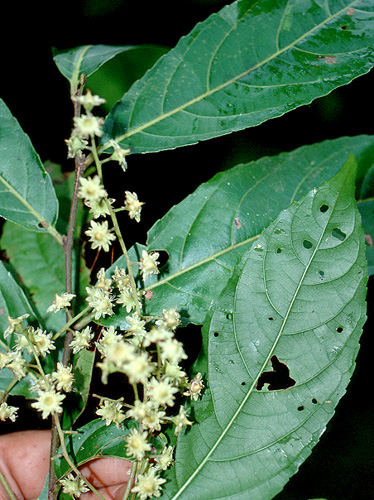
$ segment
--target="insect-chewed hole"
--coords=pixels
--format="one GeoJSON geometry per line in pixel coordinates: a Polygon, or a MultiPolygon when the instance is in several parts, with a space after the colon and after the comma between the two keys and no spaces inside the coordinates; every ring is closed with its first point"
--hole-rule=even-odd
{"type": "Polygon", "coordinates": [[[271,321],[273,321],[275,319],[272,317],[267,318],[271,321]]]}
{"type": "Polygon", "coordinates": [[[308,240],[304,240],[303,243],[304,248],[308,249],[312,248],[313,244],[308,240]]]}
{"type": "Polygon", "coordinates": [[[271,391],[283,389],[287,389],[291,387],[296,384],[296,381],[289,376],[289,369],[286,364],[279,361],[276,355],[271,356],[271,362],[273,371],[267,371],[262,373],[259,378],[256,389],[261,391],[265,384],[268,384],[268,390],[271,391]]]}
{"type": "Polygon", "coordinates": [[[338,228],[334,228],[332,231],[331,235],[341,241],[344,241],[346,237],[346,234],[338,228]]]}
{"type": "Polygon", "coordinates": [[[277,254],[282,253],[282,249],[281,248],[277,248],[276,253],[279,253],[277,254]]]}
{"type": "Polygon", "coordinates": [[[336,330],[338,333],[342,333],[343,331],[343,327],[340,326],[336,328],[336,330]]]}
{"type": "Polygon", "coordinates": [[[214,332],[214,337],[218,337],[219,335],[219,333],[218,332],[214,332]]]}
{"type": "Polygon", "coordinates": [[[245,386],[246,384],[246,382],[244,381],[240,383],[242,384],[240,385],[245,386]]]}
{"type": "Polygon", "coordinates": [[[312,402],[313,404],[317,404],[317,400],[314,398],[312,398],[312,402]]]}
{"type": "Polygon", "coordinates": [[[329,207],[328,205],[324,204],[323,203],[320,207],[320,212],[324,213],[328,211],[329,207]]]}
{"type": "Polygon", "coordinates": [[[297,408],[298,410],[299,411],[303,411],[304,410],[304,406],[302,405],[297,408]]]}

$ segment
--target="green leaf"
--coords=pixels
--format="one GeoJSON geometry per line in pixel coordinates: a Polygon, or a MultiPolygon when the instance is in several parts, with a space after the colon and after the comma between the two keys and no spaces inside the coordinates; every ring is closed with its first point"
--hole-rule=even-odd
{"type": "Polygon", "coordinates": [[[87,45],[61,51],[53,50],[54,55],[53,59],[61,73],[69,80],[71,86],[72,94],[76,91],[82,74],[89,76],[92,74],[106,62],[116,56],[116,55],[133,48],[132,46],[120,46],[98,45],[87,45]]]}
{"type": "Polygon", "coordinates": [[[40,232],[50,231],[61,243],[61,237],[53,228],[58,216],[58,203],[51,180],[44,168],[28,137],[24,132],[3,101],[0,100],[0,210],[0,216],[10,220],[27,229],[40,232]]]}
{"type": "Polygon", "coordinates": [[[97,71],[88,78],[86,84],[93,94],[97,94],[106,100],[106,103],[102,104],[101,108],[108,114],[114,105],[132,85],[136,81],[143,77],[146,71],[150,69],[158,59],[168,51],[168,48],[154,45],[140,45],[129,49],[107,62],[97,71]]]}
{"type": "Polygon", "coordinates": [[[1,247],[6,253],[15,271],[21,279],[30,299],[35,305],[45,328],[57,332],[66,324],[66,316],[63,310],[56,313],[46,313],[47,309],[55,299],[55,293],[60,294],[65,290],[65,277],[64,252],[61,246],[48,235],[31,232],[26,232],[20,227],[7,221],[3,228],[3,233],[0,242],[1,247]]]}
{"type": "Polygon", "coordinates": [[[175,469],[168,474],[169,481],[161,500],[212,500],[217,498],[235,500],[267,500],[274,497],[307,457],[323,432],[345,390],[353,371],[366,310],[365,303],[367,277],[363,233],[354,197],[355,159],[351,156],[337,175],[280,213],[259,238],[256,245],[245,255],[220,299],[212,309],[203,331],[203,349],[195,369],[203,374],[209,384],[201,400],[193,404],[193,414],[196,424],[178,440],[175,469]]]}
{"type": "MultiPolygon", "coordinates": [[[[57,242],[48,235],[31,232],[26,232],[21,228],[7,221],[3,228],[3,234],[0,241],[1,248],[5,251],[15,272],[21,278],[30,298],[30,301],[34,303],[45,329],[57,332],[66,324],[66,316],[64,310],[56,313],[47,313],[47,309],[55,299],[55,293],[60,294],[65,291],[65,258],[63,249],[57,242]]],[[[82,258],[79,275],[79,285],[82,292],[89,283],[89,273],[82,258]]],[[[73,265],[73,271],[75,275],[75,265],[73,265]]],[[[75,276],[73,277],[73,283],[75,283],[75,276]]]]}
{"type": "Polygon", "coordinates": [[[75,355],[74,355],[72,363],[75,383],[75,392],[67,394],[67,403],[64,402],[63,425],[64,429],[71,429],[73,425],[82,413],[86,407],[88,400],[95,357],[95,352],[84,349],[75,355]]]}
{"type": "Polygon", "coordinates": [[[373,67],[374,19],[373,5],[366,0],[341,0],[333,2],[317,2],[313,0],[262,0],[256,1],[238,0],[197,25],[190,33],[179,41],[176,47],[158,61],[152,69],[125,94],[107,117],[101,142],[104,148],[108,147],[108,139],[115,139],[134,153],[158,151],[179,147],[257,125],[271,118],[277,117],[299,106],[304,105],[367,72],[373,67]]]}
{"type": "MultiPolygon", "coordinates": [[[[0,261],[0,352],[8,352],[14,345],[14,335],[9,335],[5,340],[4,332],[9,325],[7,317],[17,318],[25,314],[30,314],[24,324],[36,322],[36,315],[31,305],[22,289],[15,280],[10,272],[4,264],[0,261]]],[[[12,382],[14,377],[11,371],[7,367],[0,370],[0,391],[5,391],[12,382]]],[[[30,397],[29,386],[29,378],[20,380],[12,390],[12,395],[22,395],[30,397]]]]}
{"type": "MultiPolygon", "coordinates": [[[[157,315],[166,307],[177,307],[181,313],[184,324],[189,323],[202,324],[208,310],[221,293],[241,257],[257,239],[262,231],[279,213],[297,199],[335,174],[351,152],[355,154],[361,171],[368,167],[369,159],[374,159],[374,138],[370,136],[358,136],[337,139],[299,148],[294,151],[244,164],[218,174],[173,208],[151,228],[148,234],[148,250],[167,251],[168,261],[157,277],[146,281],[146,289],[154,293],[153,298],[145,303],[146,314],[157,315]]],[[[121,328],[126,324],[126,311],[120,308],[115,316],[106,319],[101,323],[121,328]]],[[[133,248],[131,259],[136,263],[141,256],[141,246],[133,248]]],[[[123,258],[119,258],[108,272],[112,272],[117,267],[127,267],[123,258]]]]}
{"type": "Polygon", "coordinates": [[[368,272],[369,276],[374,275],[374,200],[366,200],[358,202],[358,208],[360,212],[365,233],[366,245],[366,256],[368,263],[368,272]]]}
{"type": "MultiPolygon", "coordinates": [[[[66,437],[65,442],[70,456],[73,457],[74,462],[78,467],[95,458],[106,456],[115,456],[124,458],[125,454],[124,437],[129,433],[129,429],[119,429],[113,424],[107,426],[102,419],[96,419],[78,429],[77,433],[66,437]]],[[[60,478],[70,471],[70,467],[62,456],[54,460],[54,465],[56,476],[60,478]]]]}

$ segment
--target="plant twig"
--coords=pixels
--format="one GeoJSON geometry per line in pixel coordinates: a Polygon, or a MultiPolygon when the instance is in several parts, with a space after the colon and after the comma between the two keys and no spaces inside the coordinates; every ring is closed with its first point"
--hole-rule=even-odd
{"type": "MultiPolygon", "coordinates": [[[[78,194],[79,180],[86,167],[85,162],[85,156],[79,152],[75,157],[75,177],[67,234],[63,239],[63,246],[65,257],[65,288],[67,293],[72,293],[73,286],[72,281],[72,261],[75,229],[78,203],[78,194]]],[[[57,426],[53,425],[52,430],[50,459],[49,479],[48,498],[55,498],[55,489],[57,481],[53,466],[52,457],[56,455],[60,440],[59,438],[57,426]]],[[[67,366],[70,356],[70,346],[73,336],[73,332],[69,329],[66,333],[62,359],[62,365],[67,366]]],[[[81,110],[81,104],[74,98],[82,95],[85,82],[85,78],[83,74],[79,86],[73,97],[74,113],[74,117],[79,117],[81,110]]],[[[69,310],[66,320],[68,324],[73,315],[69,310]]],[[[61,416],[53,419],[60,424],[61,416]]]]}

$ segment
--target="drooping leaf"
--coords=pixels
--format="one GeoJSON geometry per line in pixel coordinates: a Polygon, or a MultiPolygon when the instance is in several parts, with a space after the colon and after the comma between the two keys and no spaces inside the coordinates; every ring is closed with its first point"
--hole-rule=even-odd
{"type": "Polygon", "coordinates": [[[134,153],[160,151],[194,143],[260,124],[266,120],[279,116],[330,92],[334,89],[369,71],[373,67],[374,19],[373,5],[367,0],[343,0],[332,2],[317,2],[313,0],[261,0],[254,2],[247,0],[238,0],[197,25],[190,33],[179,41],[176,47],[158,61],[153,68],[124,95],[107,117],[101,144],[108,148],[108,139],[115,139],[134,153]]]}
{"type": "Polygon", "coordinates": [[[74,94],[78,86],[82,74],[89,76],[92,74],[106,62],[122,52],[133,49],[133,46],[90,45],[86,45],[71,49],[60,51],[54,50],[54,55],[53,59],[61,73],[69,80],[71,86],[72,94],[74,94]]]}
{"type": "Polygon", "coordinates": [[[0,216],[16,223],[27,229],[40,232],[50,231],[61,242],[61,238],[53,228],[58,216],[58,203],[50,177],[44,168],[28,137],[24,132],[3,101],[0,101],[0,216]]]}
{"type": "Polygon", "coordinates": [[[192,413],[196,422],[178,441],[175,468],[169,473],[162,500],[212,500],[217,498],[235,500],[267,500],[274,497],[307,457],[323,432],[345,390],[353,371],[366,310],[365,301],[367,279],[363,232],[354,197],[355,161],[351,155],[342,169],[331,179],[283,211],[263,232],[257,242],[243,258],[223,294],[210,313],[203,332],[203,349],[195,367],[209,383],[201,400],[193,404],[192,413]]]}
{"type": "MultiPolygon", "coordinates": [[[[292,152],[261,159],[218,174],[173,208],[151,228],[148,234],[148,251],[167,251],[168,261],[158,276],[145,282],[146,289],[154,294],[151,300],[145,302],[146,314],[159,314],[166,307],[177,307],[181,313],[184,323],[202,324],[208,310],[221,293],[241,257],[257,239],[262,231],[281,211],[310,190],[328,179],[338,171],[350,152],[356,155],[361,173],[368,168],[374,158],[374,142],[372,136],[356,136],[337,139],[299,148],[292,152]]],[[[104,320],[103,324],[124,327],[127,311],[120,308],[116,315],[104,320]]],[[[141,256],[141,247],[134,247],[131,258],[136,263],[141,256]]],[[[108,272],[113,271],[116,266],[127,267],[121,257],[108,272]]]]}

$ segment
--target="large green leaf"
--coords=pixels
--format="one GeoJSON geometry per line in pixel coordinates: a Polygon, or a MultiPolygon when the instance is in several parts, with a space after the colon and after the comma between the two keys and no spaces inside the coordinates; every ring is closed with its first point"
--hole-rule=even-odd
{"type": "Polygon", "coordinates": [[[310,0],[260,0],[256,2],[248,0],[238,0],[197,25],[189,34],[181,39],[175,48],[159,60],[153,68],[125,94],[107,117],[101,142],[105,148],[108,139],[117,139],[123,147],[130,148],[133,153],[159,151],[178,147],[257,125],[264,121],[281,115],[316,98],[327,94],[336,88],[369,71],[374,63],[374,6],[371,0],[334,0],[329,2],[310,0]]]}
{"type": "Polygon", "coordinates": [[[50,177],[44,168],[28,137],[24,132],[3,101],[0,99],[0,216],[10,220],[28,229],[41,232],[50,231],[61,243],[61,238],[53,228],[58,216],[58,203],[50,177]]]}
{"type": "MultiPolygon", "coordinates": [[[[356,154],[361,178],[374,160],[374,138],[370,136],[347,137],[303,147],[291,152],[261,159],[218,174],[173,208],[150,229],[148,237],[149,250],[165,250],[169,258],[167,264],[153,281],[146,281],[146,288],[154,293],[152,301],[145,301],[146,314],[160,314],[163,308],[178,307],[185,323],[189,322],[201,324],[213,302],[217,300],[241,257],[257,239],[262,231],[281,211],[310,190],[328,179],[338,171],[350,152],[356,154]]],[[[111,324],[121,328],[125,325],[126,311],[121,308],[116,315],[102,321],[107,325],[111,324]]],[[[138,262],[142,252],[133,251],[132,260],[138,262]]],[[[123,257],[112,266],[126,267],[123,257]]]]}
{"type": "Polygon", "coordinates": [[[53,59],[61,73],[69,80],[73,95],[77,88],[82,74],[84,74],[86,77],[91,75],[105,63],[117,55],[134,47],[130,46],[120,46],[98,45],[87,45],[60,51],[55,50],[53,59]]]}
{"type": "Polygon", "coordinates": [[[366,310],[365,301],[367,279],[363,232],[354,197],[355,161],[351,156],[336,176],[284,210],[262,234],[255,245],[244,257],[220,299],[213,308],[205,325],[203,349],[195,369],[202,372],[209,384],[200,402],[193,404],[194,426],[178,439],[175,469],[171,473],[162,499],[197,500],[227,499],[234,500],[268,500],[278,493],[307,457],[323,432],[345,390],[353,371],[366,310]]]}

